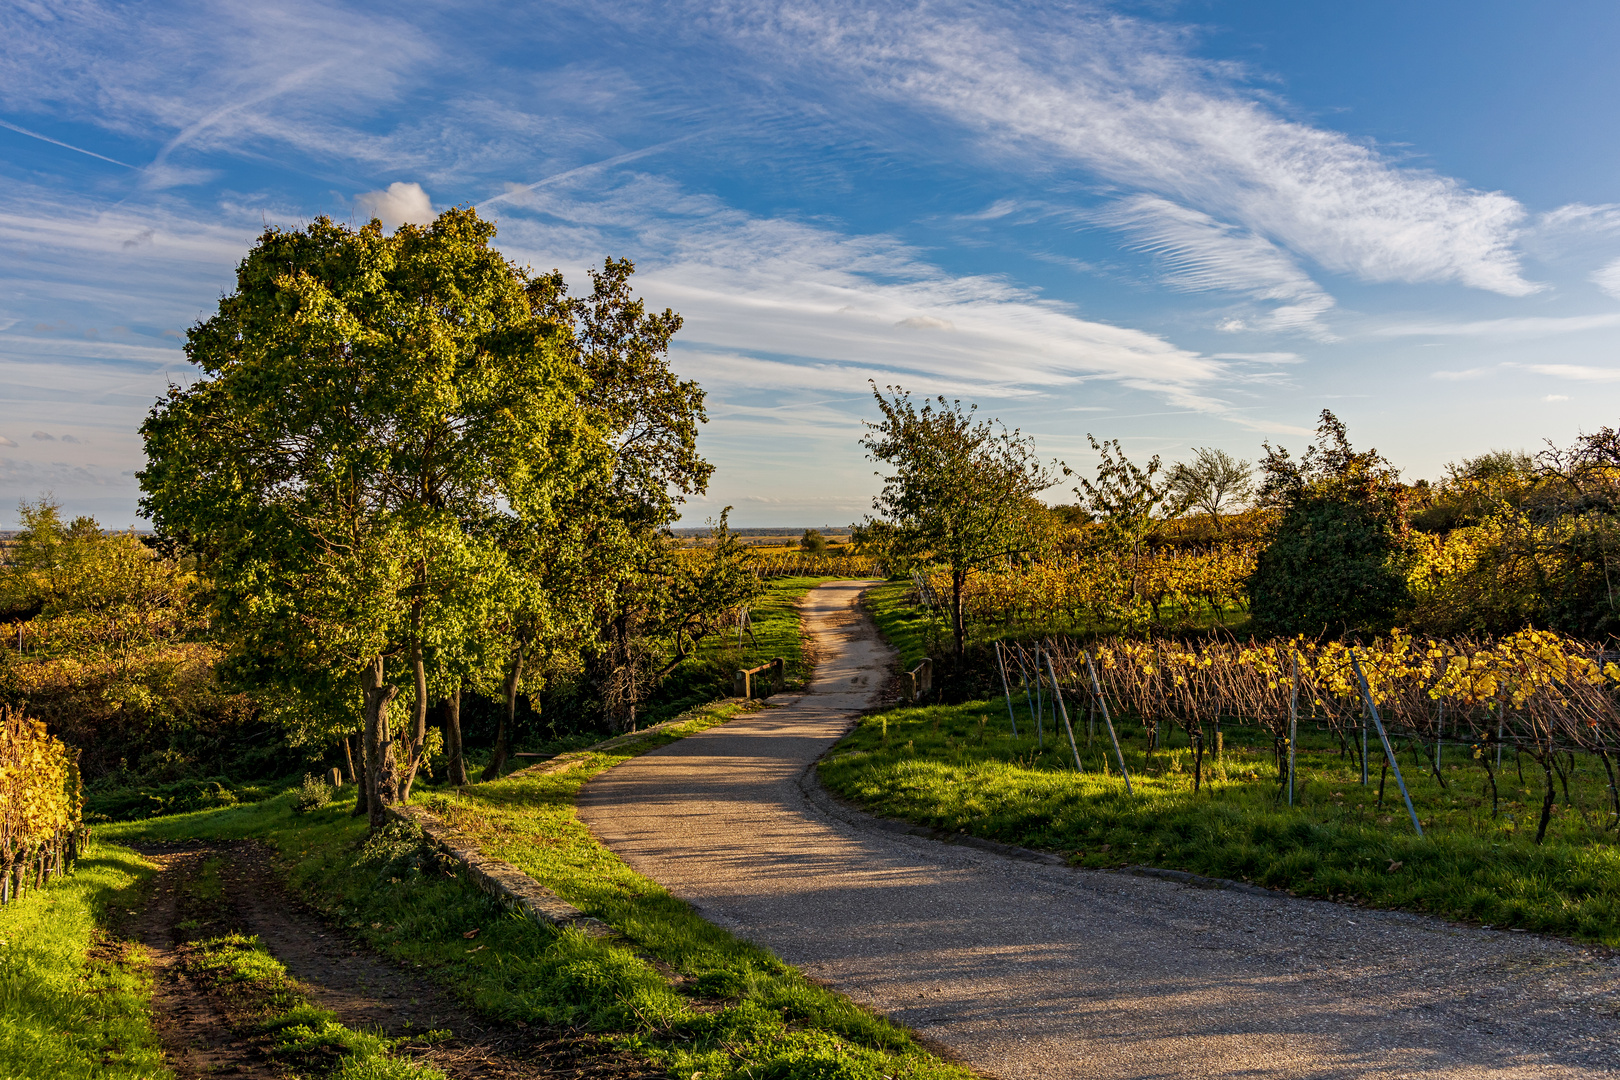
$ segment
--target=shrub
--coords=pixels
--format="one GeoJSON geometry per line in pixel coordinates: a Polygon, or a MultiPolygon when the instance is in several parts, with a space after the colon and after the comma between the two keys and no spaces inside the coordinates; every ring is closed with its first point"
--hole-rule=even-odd
{"type": "Polygon", "coordinates": [[[333,790],[328,781],[306,773],[294,796],[293,809],[300,813],[308,813],[326,806],[332,800],[333,790]]]}

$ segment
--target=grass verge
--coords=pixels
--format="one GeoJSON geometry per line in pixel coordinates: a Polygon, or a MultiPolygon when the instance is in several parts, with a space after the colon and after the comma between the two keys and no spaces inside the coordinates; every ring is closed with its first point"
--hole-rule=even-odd
{"type": "Polygon", "coordinates": [[[819,775],[828,789],[879,814],[1063,854],[1074,864],[1103,868],[1139,864],[1243,880],[1305,896],[1403,909],[1620,945],[1620,845],[1604,825],[1600,799],[1557,806],[1545,844],[1533,844],[1541,797],[1539,769],[1518,774],[1511,759],[1498,777],[1502,798],[1498,813],[1465,747],[1450,747],[1444,785],[1403,751],[1401,767],[1427,836],[1416,837],[1391,775],[1380,799],[1378,759],[1366,788],[1351,760],[1327,734],[1301,731],[1294,806],[1283,805],[1269,733],[1223,725],[1226,747],[1221,760],[1206,754],[1203,790],[1193,793],[1191,750],[1185,746],[1149,751],[1146,729],[1123,720],[1118,731],[1136,794],[1126,795],[1106,734],[1099,730],[1088,745],[1081,717],[1074,717],[1085,773],[1077,772],[1066,739],[1047,718],[1042,748],[1023,702],[1017,709],[1021,738],[1013,738],[1003,698],[958,705],[892,709],[866,717],[820,766],[819,775]]]}
{"type": "Polygon", "coordinates": [[[257,805],[102,827],[103,834],[154,839],[262,837],[277,846],[287,866],[291,888],[373,948],[428,974],[487,1015],[515,1022],[594,1031],[605,1052],[628,1053],[669,1074],[711,1080],[967,1080],[969,1073],[926,1052],[908,1033],[808,980],[773,956],[715,927],[596,843],[574,814],[574,795],[588,778],[629,757],[730,718],[737,705],[702,710],[682,725],[592,756],[587,765],[556,775],[519,775],[451,793],[428,793],[417,800],[478,838],[489,854],[509,860],[564,898],[611,925],[617,936],[604,939],[547,927],[505,911],[436,861],[411,831],[399,826],[368,837],[364,823],[348,816],[348,797],[303,815],[293,813],[288,795],[257,805]]]}
{"type": "Polygon", "coordinates": [[[151,978],[138,953],[121,945],[101,929],[109,909],[126,909],[136,904],[141,884],[154,873],[148,863],[129,850],[99,840],[90,846],[71,874],[0,909],[0,1080],[96,1078],[142,1080],[170,1076],[146,1010],[151,978]]]}
{"type": "Polygon", "coordinates": [[[789,577],[770,580],[765,593],[750,606],[751,633],[729,630],[710,636],[665,682],[644,709],[644,719],[649,722],[663,721],[731,693],[733,673],[739,669],[757,667],[779,656],[784,659],[786,689],[801,689],[811,675],[812,659],[805,650],[797,603],[809,590],[826,581],[838,579],[823,577],[789,577]]]}

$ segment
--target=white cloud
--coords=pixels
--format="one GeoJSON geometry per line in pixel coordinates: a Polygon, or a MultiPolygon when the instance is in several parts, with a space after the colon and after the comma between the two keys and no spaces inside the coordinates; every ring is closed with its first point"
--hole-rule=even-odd
{"type": "Polygon", "coordinates": [[[596,182],[582,195],[552,189],[530,192],[509,202],[543,217],[512,216],[502,220],[502,243],[549,265],[560,259],[592,264],[605,249],[639,251],[637,285],[656,301],[683,311],[687,344],[837,363],[859,363],[1007,387],[1054,387],[1096,376],[1180,391],[1217,380],[1225,366],[1145,332],[1077,318],[1064,306],[998,277],[948,275],[912,249],[886,236],[850,236],[788,220],[753,217],[706,196],[691,196],[654,177],[632,177],[609,187],[596,182]],[[917,328],[941,330],[948,324],[955,333],[916,333],[917,328]]]}
{"type": "Polygon", "coordinates": [[[399,96],[410,73],[424,69],[437,50],[427,34],[401,20],[312,0],[290,0],[275,4],[211,4],[193,0],[164,5],[124,5],[98,0],[60,0],[51,4],[0,5],[0,100],[13,112],[50,113],[162,145],[144,175],[149,188],[196,182],[205,173],[171,159],[187,150],[245,152],[292,145],[322,155],[384,163],[388,139],[358,131],[355,120],[399,96]]]}
{"type": "Polygon", "coordinates": [[[1538,232],[1557,233],[1563,232],[1584,233],[1605,233],[1620,230],[1620,204],[1607,204],[1595,205],[1572,203],[1537,216],[1535,225],[1538,232]]]}
{"type": "Polygon", "coordinates": [[[1264,238],[1219,221],[1203,213],[1155,196],[1139,195],[1117,201],[1094,216],[1097,221],[1126,233],[1133,241],[1133,247],[1154,257],[1161,266],[1162,280],[1173,288],[1188,291],[1237,291],[1258,300],[1280,302],[1259,325],[1261,329],[1307,330],[1326,337],[1318,317],[1334,306],[1334,300],[1303,272],[1292,257],[1264,238]]]}
{"type": "Polygon", "coordinates": [[[1176,346],[1156,334],[1079,317],[1071,308],[1000,277],[947,274],[917,251],[889,237],[840,234],[822,226],[753,216],[651,177],[633,176],[605,185],[598,177],[574,190],[561,185],[511,194],[500,226],[503,251],[543,266],[561,265],[571,279],[607,251],[637,252],[637,288],[653,306],[670,306],[683,313],[682,352],[700,353],[710,374],[747,384],[746,365],[759,363],[755,387],[785,379],[791,385],[859,393],[866,377],[895,382],[922,393],[950,392],[990,399],[1073,392],[1097,378],[1255,430],[1273,431],[1275,426],[1237,413],[1222,388],[1244,381],[1231,363],[1176,346]]]}
{"type": "Polygon", "coordinates": [[[1620,381],[1620,368],[1602,368],[1585,365],[1561,364],[1531,364],[1524,365],[1527,371],[1567,379],[1572,381],[1606,383],[1620,381]]]}
{"type": "Polygon", "coordinates": [[[14,448],[18,448],[18,444],[5,436],[0,436],[0,447],[14,448]]]}
{"type": "Polygon", "coordinates": [[[1114,184],[1191,206],[1333,269],[1376,282],[1454,282],[1517,297],[1537,290],[1521,276],[1514,244],[1525,211],[1506,194],[1470,190],[1450,177],[1399,166],[1376,149],[1341,134],[1284,118],[1239,84],[1235,68],[1201,61],[1186,52],[1187,33],[1106,12],[1079,15],[1071,8],[994,10],[905,3],[875,10],[872,4],[827,2],[753,7],[734,32],[775,49],[775,62],[789,65],[813,56],[874,93],[931,110],[979,134],[988,155],[1004,160],[1009,153],[1054,172],[1075,164],[1114,184]]]}
{"type": "Polygon", "coordinates": [[[1566,395],[1549,394],[1542,399],[1546,402],[1560,402],[1570,400],[1570,398],[1566,395]]]}
{"type": "Polygon", "coordinates": [[[1575,333],[1620,326],[1620,313],[1561,317],[1539,316],[1449,322],[1443,321],[1393,324],[1372,329],[1368,332],[1375,337],[1456,336],[1466,337],[1479,336],[1517,337],[1575,333]]]}
{"type": "Polygon", "coordinates": [[[430,198],[420,184],[413,182],[392,182],[387,189],[362,193],[355,197],[355,209],[366,218],[378,218],[390,232],[403,224],[427,225],[431,223],[435,216],[430,198]]]}
{"type": "Polygon", "coordinates": [[[1291,352],[1272,352],[1238,353],[1214,353],[1211,359],[1220,360],[1230,360],[1269,364],[1295,364],[1303,362],[1304,358],[1299,354],[1291,352]]]}
{"type": "Polygon", "coordinates": [[[1620,259],[1616,259],[1593,273],[1592,279],[1602,291],[1614,298],[1620,299],[1620,259]]]}
{"type": "Polygon", "coordinates": [[[928,316],[913,316],[898,321],[895,325],[901,327],[912,329],[935,329],[953,332],[957,329],[951,321],[928,316]]]}

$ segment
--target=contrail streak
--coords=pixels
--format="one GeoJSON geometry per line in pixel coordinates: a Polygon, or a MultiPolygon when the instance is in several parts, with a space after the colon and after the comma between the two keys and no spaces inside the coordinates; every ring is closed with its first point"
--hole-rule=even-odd
{"type": "Polygon", "coordinates": [[[483,201],[480,205],[485,206],[562,181],[580,174],[625,163],[645,157],[693,137],[685,136],[639,150],[630,152],[600,161],[576,167],[541,179],[529,184],[512,187],[500,194],[483,201]]]}
{"type": "Polygon", "coordinates": [[[0,118],[0,126],[27,136],[95,158],[133,170],[137,167],[61,141],[36,132],[4,120],[0,118]]]}

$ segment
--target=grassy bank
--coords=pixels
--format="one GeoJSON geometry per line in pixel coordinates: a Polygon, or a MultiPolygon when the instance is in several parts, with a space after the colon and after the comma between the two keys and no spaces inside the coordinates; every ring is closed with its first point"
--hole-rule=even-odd
{"type": "Polygon", "coordinates": [[[169,1076],[146,1011],[150,980],[139,954],[112,939],[102,928],[110,911],[125,911],[139,903],[140,884],[153,873],[148,864],[132,851],[99,840],[91,845],[71,875],[0,909],[0,1080],[96,1078],[142,1080],[169,1076]]]}
{"type": "Polygon", "coordinates": [[[644,706],[642,719],[650,723],[664,720],[732,693],[732,675],[737,669],[753,668],[781,656],[785,662],[785,680],[789,690],[802,687],[811,674],[812,660],[805,648],[796,604],[811,589],[832,577],[787,577],[770,580],[765,593],[750,606],[750,632],[728,629],[703,640],[695,654],[684,661],[644,706]]]}
{"type": "MultiPolygon", "coordinates": [[[[1420,911],[1494,925],[1549,932],[1620,946],[1620,847],[1605,822],[1600,795],[1575,802],[1557,807],[1544,845],[1533,843],[1542,794],[1539,767],[1519,774],[1511,757],[1498,777],[1502,801],[1496,814],[1481,770],[1462,747],[1449,747],[1445,787],[1404,752],[1400,764],[1427,836],[1416,837],[1391,775],[1379,806],[1379,762],[1374,756],[1370,787],[1359,785],[1359,771],[1326,733],[1301,732],[1294,807],[1281,804],[1269,733],[1224,726],[1226,749],[1219,761],[1206,754],[1203,790],[1192,792],[1192,752],[1183,744],[1150,752],[1144,728],[1122,720],[1118,730],[1136,794],[1127,796],[1107,736],[1100,729],[1091,740],[1075,718],[1085,773],[1077,773],[1066,739],[1046,720],[1044,748],[1038,746],[1026,707],[1017,709],[1021,738],[1012,737],[1005,702],[996,698],[953,706],[898,708],[865,718],[819,768],[827,788],[882,815],[1062,853],[1075,864],[1099,867],[1142,864],[1248,881],[1302,895],[1420,911]]],[[[1602,792],[1596,774],[1586,787],[1602,792]]]]}
{"type": "Polygon", "coordinates": [[[500,909],[473,886],[446,872],[407,829],[397,827],[374,837],[348,812],[353,800],[343,799],[306,814],[295,814],[288,796],[250,806],[102,827],[103,835],[157,839],[258,837],[276,845],[294,891],[370,947],[437,980],[479,1011],[507,1021],[592,1031],[606,1050],[632,1053],[675,1075],[713,1080],[851,1080],[965,1078],[969,1075],[922,1050],[907,1033],[809,981],[776,959],[714,927],[596,843],[573,814],[574,796],[586,779],[628,757],[729,718],[732,706],[696,714],[684,727],[593,755],[587,766],[554,776],[516,776],[451,793],[428,793],[420,799],[478,837],[489,852],[512,860],[543,885],[612,926],[617,936],[601,939],[541,926],[500,909]]]}

